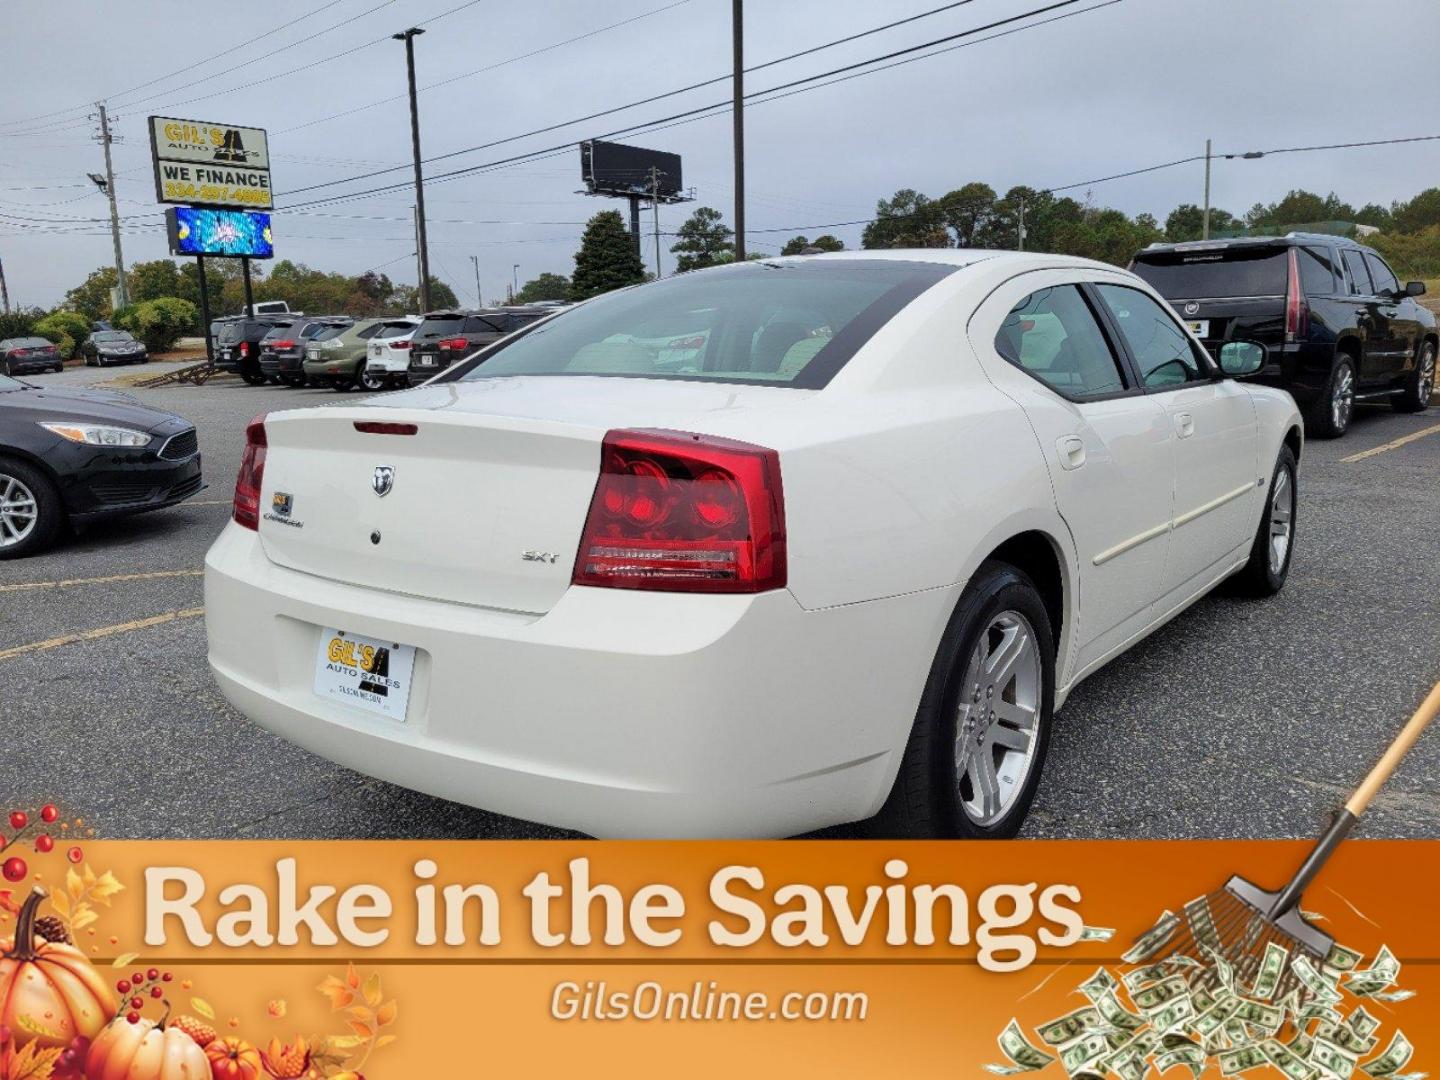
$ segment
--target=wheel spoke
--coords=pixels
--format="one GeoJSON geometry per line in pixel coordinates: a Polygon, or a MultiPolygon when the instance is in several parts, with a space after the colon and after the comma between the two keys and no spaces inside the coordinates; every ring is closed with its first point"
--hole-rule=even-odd
{"type": "Polygon", "coordinates": [[[998,722],[992,730],[999,730],[1002,724],[1027,732],[1033,730],[1036,724],[1037,712],[1033,707],[1004,700],[994,702],[992,706],[998,722]]]}
{"type": "Polygon", "coordinates": [[[990,741],[1007,750],[1023,753],[1029,749],[1032,736],[1030,730],[1011,727],[998,723],[991,727],[989,734],[990,741]]]}
{"type": "Polygon", "coordinates": [[[1001,808],[999,785],[992,753],[984,748],[979,752],[971,755],[967,772],[971,780],[975,797],[979,802],[981,815],[986,818],[993,817],[1001,808]]]}
{"type": "Polygon", "coordinates": [[[1026,629],[1016,623],[1004,629],[1000,642],[987,659],[986,666],[987,674],[997,689],[1002,690],[1007,686],[1014,675],[1017,663],[1028,653],[1030,639],[1026,629]]]}

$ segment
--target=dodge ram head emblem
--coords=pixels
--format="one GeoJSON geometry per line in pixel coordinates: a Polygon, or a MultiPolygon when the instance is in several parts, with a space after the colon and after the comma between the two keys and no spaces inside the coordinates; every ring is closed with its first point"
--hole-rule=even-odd
{"type": "Polygon", "coordinates": [[[372,488],[377,496],[384,497],[392,490],[395,472],[395,466],[380,465],[375,467],[372,479],[372,488]]]}

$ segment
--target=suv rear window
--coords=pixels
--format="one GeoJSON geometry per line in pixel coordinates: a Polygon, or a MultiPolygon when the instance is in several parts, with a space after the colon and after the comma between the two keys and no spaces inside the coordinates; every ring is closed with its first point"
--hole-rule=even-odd
{"type": "Polygon", "coordinates": [[[942,264],[880,260],[820,260],[783,263],[753,262],[724,269],[680,275],[644,286],[608,293],[567,312],[564,318],[538,323],[461,367],[457,377],[465,380],[525,375],[613,376],[781,385],[803,388],[822,388],[862,345],[909,302],[956,269],[942,264]]]}
{"type": "Polygon", "coordinates": [[[1284,296],[1288,281],[1288,247],[1238,247],[1224,250],[1142,253],[1134,261],[1133,271],[1168,299],[1186,299],[1270,296],[1284,296]]]}
{"type": "Polygon", "coordinates": [[[417,339],[425,339],[456,335],[462,332],[465,319],[462,314],[447,314],[425,318],[416,335],[417,339]]]}

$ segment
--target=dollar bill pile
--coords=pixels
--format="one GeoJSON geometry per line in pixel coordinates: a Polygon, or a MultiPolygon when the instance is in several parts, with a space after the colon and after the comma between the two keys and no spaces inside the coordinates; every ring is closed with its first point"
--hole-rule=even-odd
{"type": "MultiPolygon", "coordinates": [[[[1414,1053],[1411,1043],[1398,1029],[1378,1055],[1380,1021],[1365,1009],[1365,1001],[1395,1003],[1414,995],[1396,986],[1401,964],[1386,946],[1365,967],[1362,953],[1337,944],[1319,963],[1270,940],[1248,980],[1223,956],[1203,897],[1186,906],[1184,919],[1168,911],[1122,958],[1128,968],[1117,975],[1102,966],[1075,989],[1088,1003],[1035,1029],[1039,1044],[1032,1043],[1014,1018],[997,1038],[1009,1063],[985,1065],[990,1073],[1005,1077],[1042,1069],[1057,1061],[1073,1080],[1103,1080],[1111,1073],[1123,1080],[1143,1080],[1152,1068],[1161,1074],[1183,1065],[1196,1077],[1213,1064],[1226,1078],[1271,1065],[1291,1080],[1426,1080],[1425,1072],[1402,1073],[1414,1053]],[[1175,954],[1156,958],[1187,919],[1204,958],[1175,954]]],[[[1085,940],[1108,940],[1108,932],[1088,927],[1085,940]]]]}

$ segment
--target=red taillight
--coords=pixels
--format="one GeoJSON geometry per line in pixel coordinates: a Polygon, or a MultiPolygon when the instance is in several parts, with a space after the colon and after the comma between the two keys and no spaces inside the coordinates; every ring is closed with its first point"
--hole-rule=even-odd
{"type": "Polygon", "coordinates": [[[252,419],[246,429],[246,443],[239,469],[234,493],[232,514],[234,521],[244,527],[258,531],[263,474],[268,442],[264,424],[265,414],[261,414],[252,419]]]}
{"type": "Polygon", "coordinates": [[[249,356],[250,346],[248,342],[241,342],[239,346],[239,353],[242,358],[249,356]]]}
{"type": "Polygon", "coordinates": [[[401,339],[399,340],[395,340],[389,343],[389,348],[396,349],[407,350],[411,348],[411,342],[408,340],[401,339]]]}
{"type": "Polygon", "coordinates": [[[271,348],[276,351],[288,351],[295,348],[295,344],[294,340],[282,339],[271,342],[271,348]]]}
{"type": "Polygon", "coordinates": [[[1286,313],[1286,341],[1295,341],[1308,335],[1310,313],[1308,304],[1302,288],[1297,250],[1292,246],[1289,251],[1289,280],[1287,290],[1286,313]]]}
{"type": "Polygon", "coordinates": [[[443,350],[460,350],[468,348],[469,344],[466,338],[460,337],[461,338],[445,339],[438,341],[438,347],[443,350]]]}
{"type": "Polygon", "coordinates": [[[608,432],[602,446],[601,468],[571,581],[578,585],[689,592],[749,593],[784,587],[787,579],[784,507],[778,454],[772,450],[724,438],[667,431],[632,430],[608,432]]]}
{"type": "Polygon", "coordinates": [[[388,435],[414,436],[418,431],[418,425],[411,423],[404,423],[361,421],[356,421],[352,424],[356,432],[388,435]]]}

